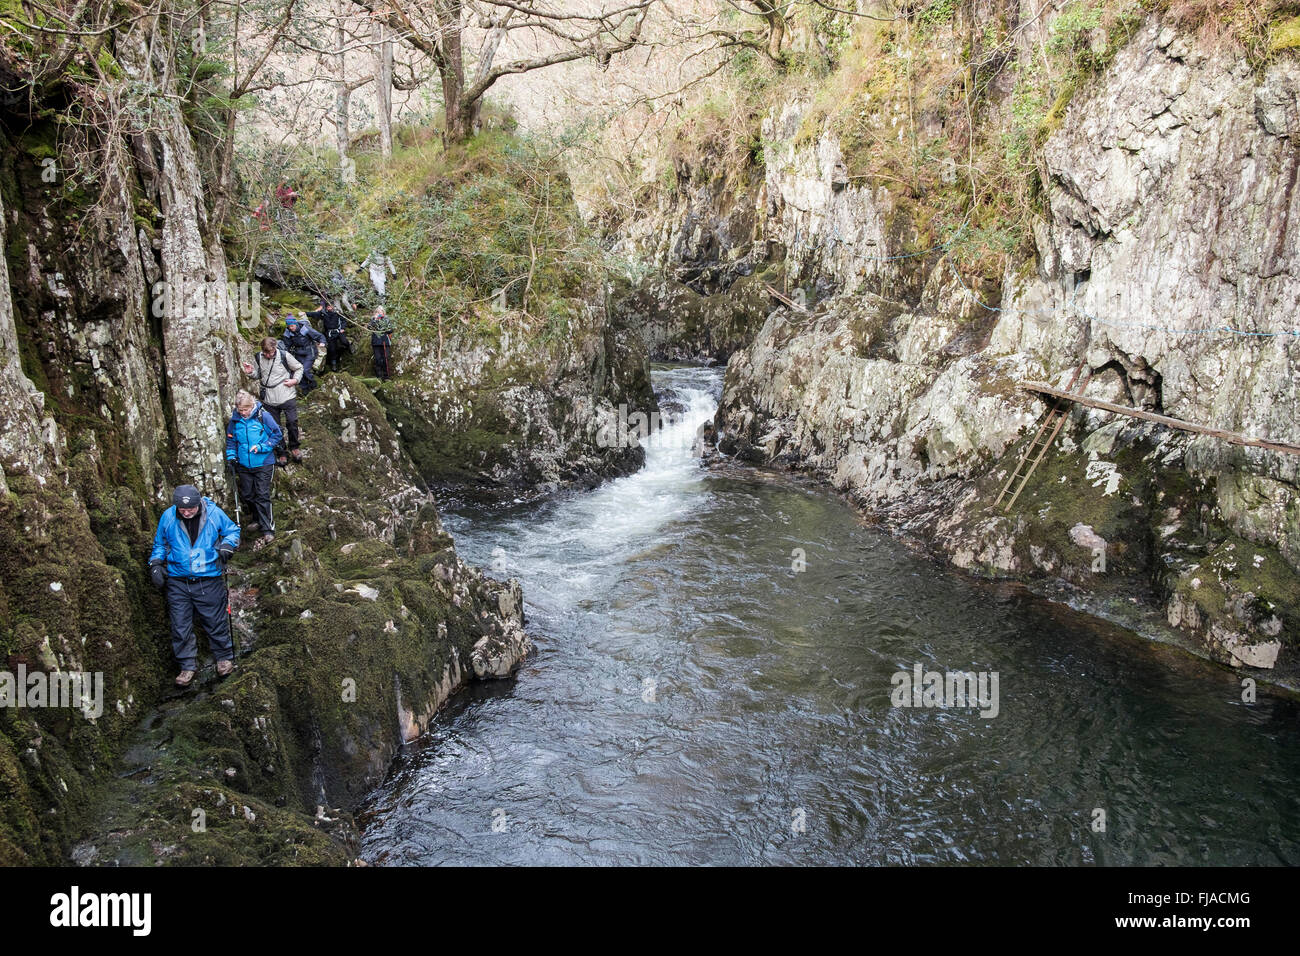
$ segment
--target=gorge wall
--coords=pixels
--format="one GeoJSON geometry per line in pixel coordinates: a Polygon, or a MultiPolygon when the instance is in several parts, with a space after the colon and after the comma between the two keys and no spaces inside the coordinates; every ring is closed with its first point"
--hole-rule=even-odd
{"type": "MultiPolygon", "coordinates": [[[[1081,366],[1086,395],[1260,438],[1300,443],[1296,306],[1300,296],[1294,215],[1300,69],[1286,53],[1254,66],[1232,44],[1207,43],[1157,15],[1145,18],[1107,66],[1074,93],[1058,126],[1039,151],[1043,197],[1031,255],[1014,261],[992,286],[963,277],[943,247],[912,253],[895,188],[848,178],[841,141],[798,100],[776,104],[763,122],[764,164],[745,191],[705,171],[692,192],[662,199],[656,214],[623,230],[620,246],[656,264],[700,272],[697,252],[707,249],[713,273],[738,282],[764,277],[799,293],[809,310],[785,308],[772,299],[749,313],[754,337],[731,357],[717,423],[723,453],[818,472],[872,515],[929,542],[955,564],[983,573],[1060,583],[1092,607],[1121,615],[1147,606],[1218,660],[1294,675],[1294,651],[1300,636],[1298,457],[1239,446],[1077,406],[1010,514],[993,505],[1046,407],[1017,383],[1036,379],[1064,387],[1081,366]]],[[[1016,56],[1031,59],[1049,18],[1024,30],[1016,56]]],[[[667,306],[656,321],[672,324],[667,306]]]]}
{"type": "Polygon", "coordinates": [[[630,316],[609,306],[607,291],[600,290],[578,308],[561,337],[541,339],[507,327],[491,342],[454,336],[444,343],[431,336],[404,340],[395,363],[399,378],[380,391],[380,397],[424,480],[462,495],[488,499],[532,497],[571,487],[590,487],[604,479],[636,470],[644,462],[644,450],[636,443],[603,447],[599,435],[615,428],[620,405],[649,412],[657,408],[649,379],[648,351],[630,316]]]}
{"type": "MultiPolygon", "coordinates": [[[[508,341],[412,335],[399,340],[397,378],[383,384],[345,372],[333,375],[300,406],[306,462],[277,474],[274,497],[278,528],[274,547],[234,558],[229,573],[239,654],[235,675],[218,683],[206,669],[190,693],[177,695],[163,599],[149,587],[145,565],[156,523],[177,483],[192,482],[234,515],[223,472],[224,426],[242,379],[237,366],[267,329],[260,314],[246,315],[216,226],[167,44],[145,44],[148,23],[97,44],[92,54],[106,73],[157,93],[143,121],[87,135],[74,162],[60,117],[73,98],[103,95],[69,73],[39,87],[24,86],[22,63],[0,60],[7,96],[0,107],[0,220],[5,254],[0,268],[0,636],[7,671],[58,679],[74,673],[103,674],[103,711],[89,715],[66,708],[0,706],[0,864],[345,863],[356,858],[354,811],[404,744],[419,735],[448,697],[471,680],[507,677],[529,651],[518,584],[491,581],[459,560],[429,492],[435,482],[497,493],[586,481],[637,466],[640,448],[601,449],[594,438],[620,401],[651,402],[644,347],[594,297],[565,338],[508,341]]],[[[362,372],[363,337],[352,370],[362,372]]]]}

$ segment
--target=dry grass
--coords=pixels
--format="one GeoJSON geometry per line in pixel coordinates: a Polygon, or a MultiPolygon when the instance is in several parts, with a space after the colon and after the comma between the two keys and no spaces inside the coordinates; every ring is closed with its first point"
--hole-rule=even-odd
{"type": "Polygon", "coordinates": [[[950,250],[967,274],[997,282],[1007,269],[1032,258],[1031,225],[1042,213],[1041,148],[1064,121],[1077,92],[1086,91],[1150,15],[1157,15],[1206,46],[1229,44],[1256,65],[1300,45],[1300,0],[1067,0],[1036,25],[1009,5],[984,11],[973,24],[967,18],[967,5],[937,1],[915,6],[910,20],[856,20],[846,42],[836,44],[834,67],[828,70],[811,61],[785,75],[760,72],[752,61],[723,72],[665,119],[659,114],[635,161],[618,170],[636,198],[608,223],[643,212],[649,199],[679,187],[678,171],[705,169],[726,177],[765,160],[759,130],[764,116],[797,98],[808,102],[796,141],[810,144],[826,131],[838,137],[852,182],[890,190],[894,219],[889,230],[900,254],[938,247],[950,250]]]}

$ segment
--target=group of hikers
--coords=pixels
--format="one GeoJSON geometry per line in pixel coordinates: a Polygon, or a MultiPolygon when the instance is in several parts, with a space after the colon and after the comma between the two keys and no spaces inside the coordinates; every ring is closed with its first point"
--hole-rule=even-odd
{"type": "MultiPolygon", "coordinates": [[[[275,191],[275,201],[278,208],[274,208],[275,215],[284,230],[290,232],[296,231],[296,215],[293,207],[301,195],[286,182],[281,182],[275,191]]],[[[270,199],[265,199],[252,211],[251,218],[257,222],[261,231],[270,230],[273,207],[270,199]]]]}
{"type": "MultiPolygon", "coordinates": [[[[274,539],[275,527],[270,496],[276,467],[303,462],[296,400],[316,387],[315,367],[321,360],[332,371],[339,371],[343,353],[352,351],[344,330],[350,322],[329,302],[323,300],[318,310],[288,317],[281,338],[263,337],[258,353],[240,365],[245,375],[257,383],[258,395],[241,388],[226,428],[225,460],[235,486],[244,529],[257,535],[252,550],[259,550],[274,539]],[[311,327],[310,319],[320,320],[324,333],[311,327]]],[[[224,580],[225,566],[241,542],[241,527],[212,500],[187,483],[174,489],[172,504],[159,519],[149,560],[151,583],[165,592],[174,654],[180,670],[174,684],[187,688],[197,675],[196,619],[207,635],[219,676],[227,676],[233,669],[234,650],[229,618],[229,596],[224,580]]],[[[375,374],[382,380],[390,379],[392,325],[381,305],[365,328],[370,332],[375,374]]]]}

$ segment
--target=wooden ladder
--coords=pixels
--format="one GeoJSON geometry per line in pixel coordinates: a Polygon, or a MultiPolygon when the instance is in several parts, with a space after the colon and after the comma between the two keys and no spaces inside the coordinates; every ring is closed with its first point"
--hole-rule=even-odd
{"type": "MultiPolygon", "coordinates": [[[[995,508],[1002,503],[1012,485],[1019,481],[1005,506],[1004,510],[1009,512],[1023,489],[1062,428],[1069,411],[1069,403],[1063,399],[1054,399],[1029,445],[1024,450],[995,503],[995,508]]],[[[1089,376],[1080,381],[1086,359],[1076,369],[1065,391],[1075,394],[1075,385],[1079,383],[1078,394],[1084,390],[1089,376]]]]}

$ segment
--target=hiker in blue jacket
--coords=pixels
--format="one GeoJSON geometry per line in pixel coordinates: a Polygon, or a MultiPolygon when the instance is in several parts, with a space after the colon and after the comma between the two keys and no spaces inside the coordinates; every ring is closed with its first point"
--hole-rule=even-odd
{"type": "Polygon", "coordinates": [[[237,395],[235,408],[226,430],[226,459],[234,468],[247,529],[262,533],[252,547],[258,551],[273,539],[274,525],[270,495],[275,466],[275,449],[282,437],[282,432],[275,419],[248,391],[240,390],[237,395]]]}
{"type": "Polygon", "coordinates": [[[149,561],[152,583],[166,594],[174,655],[181,670],[174,683],[180,687],[189,687],[197,672],[197,642],[194,626],[196,616],[206,634],[216,662],[217,673],[224,677],[232,671],[234,654],[228,614],[228,595],[222,576],[225,565],[240,543],[240,528],[211,500],[203,496],[191,484],[175,488],[172,507],[166,510],[159,520],[149,561]]]}

